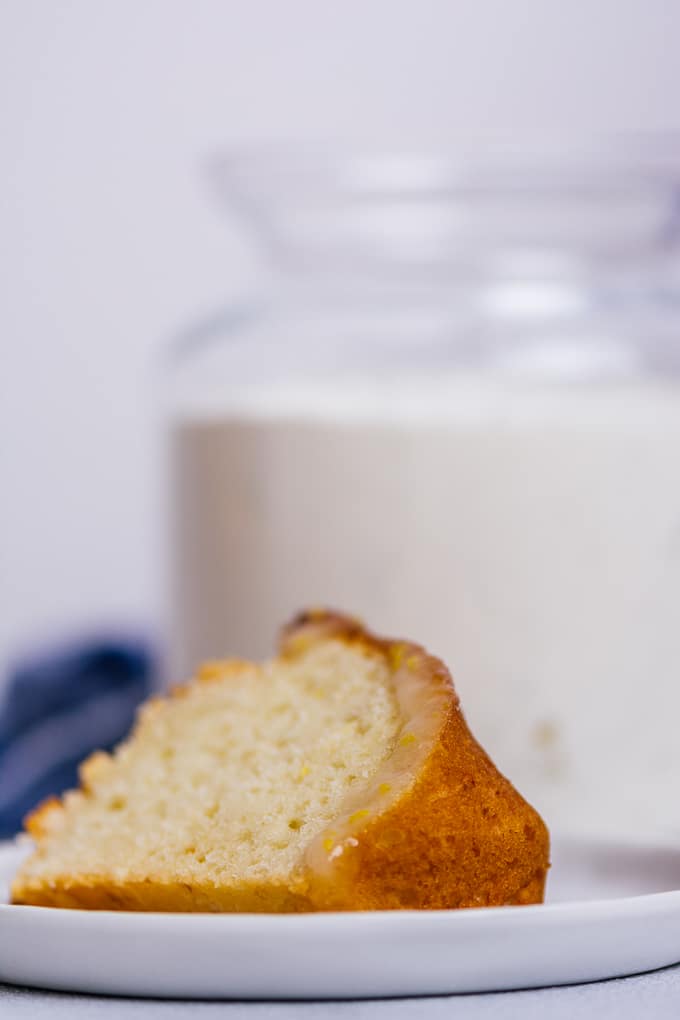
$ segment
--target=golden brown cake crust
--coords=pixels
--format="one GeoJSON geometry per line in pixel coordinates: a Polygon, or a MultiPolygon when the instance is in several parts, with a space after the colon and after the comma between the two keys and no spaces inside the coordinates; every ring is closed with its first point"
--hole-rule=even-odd
{"type": "Polygon", "coordinates": [[[331,636],[379,651],[391,662],[395,686],[407,720],[400,750],[404,757],[397,767],[412,772],[410,780],[390,804],[357,821],[351,836],[339,832],[336,845],[344,848],[335,858],[320,863],[318,850],[331,846],[325,833],[318,837],[302,884],[315,909],[449,908],[542,902],[549,861],[549,832],[539,815],[502,776],[468,729],[449,673],[442,662],[414,643],[379,638],[364,629],[360,622],[336,613],[314,612],[298,616],[284,632],[283,651],[305,640],[321,640],[331,636]],[[417,719],[418,706],[423,710],[424,719],[417,719]]]}
{"type": "MultiPolygon", "coordinates": [[[[542,901],[549,862],[549,834],[541,818],[499,772],[467,728],[448,669],[414,643],[380,638],[367,631],[359,621],[330,610],[311,610],[296,617],[282,632],[281,655],[294,659],[315,642],[337,639],[386,658],[404,722],[397,744],[367,789],[347,800],[341,817],[312,841],[289,885],[254,885],[223,888],[179,882],[170,875],[132,882],[118,882],[93,875],[65,876],[48,884],[19,875],[12,888],[12,902],[91,909],[182,911],[286,911],[448,908],[535,903],[542,901]]],[[[26,827],[39,846],[63,813],[62,804],[53,798],[28,817],[26,827]]],[[[210,683],[213,673],[208,667],[198,678],[210,683]]],[[[82,771],[98,766],[94,755],[82,771]]],[[[181,696],[181,688],[170,696],[181,696]]]]}

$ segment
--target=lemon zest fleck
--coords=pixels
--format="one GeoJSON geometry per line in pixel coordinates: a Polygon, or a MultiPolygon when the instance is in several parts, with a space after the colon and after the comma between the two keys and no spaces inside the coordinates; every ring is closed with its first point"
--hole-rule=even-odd
{"type": "Polygon", "coordinates": [[[356,811],[350,816],[348,820],[351,825],[363,818],[368,816],[370,813],[368,809],[361,809],[356,811]]]}
{"type": "Polygon", "coordinates": [[[402,644],[394,644],[390,646],[389,652],[390,664],[393,670],[398,670],[402,663],[406,649],[406,645],[402,644]]]}

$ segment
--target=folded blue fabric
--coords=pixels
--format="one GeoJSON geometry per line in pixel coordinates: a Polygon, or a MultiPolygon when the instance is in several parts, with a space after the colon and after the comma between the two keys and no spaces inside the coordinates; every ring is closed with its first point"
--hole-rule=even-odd
{"type": "Polygon", "coordinates": [[[136,707],[152,690],[153,656],[144,642],[102,640],[52,652],[21,663],[12,672],[5,694],[0,700],[0,838],[11,836],[21,828],[23,816],[46,797],[60,794],[77,783],[77,768],[80,761],[96,748],[110,749],[126,735],[133,721],[136,707]]]}

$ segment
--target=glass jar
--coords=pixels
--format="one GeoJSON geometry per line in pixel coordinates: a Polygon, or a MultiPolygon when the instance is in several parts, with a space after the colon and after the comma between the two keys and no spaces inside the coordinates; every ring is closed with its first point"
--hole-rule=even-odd
{"type": "Polygon", "coordinates": [[[680,714],[680,401],[678,185],[674,172],[598,159],[460,167],[449,160],[236,154],[218,164],[217,179],[227,198],[247,217],[269,259],[259,289],[182,336],[172,349],[168,376],[173,487],[174,670],[186,675],[203,658],[267,655],[279,626],[302,606],[327,604],[360,616],[377,631],[420,641],[450,664],[471,728],[498,764],[556,828],[671,833],[680,825],[680,748],[676,721],[680,714]]]}

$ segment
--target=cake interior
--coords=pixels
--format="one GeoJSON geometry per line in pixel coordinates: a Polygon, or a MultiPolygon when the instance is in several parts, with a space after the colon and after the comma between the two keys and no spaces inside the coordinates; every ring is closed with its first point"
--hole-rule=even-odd
{"type": "Polygon", "coordinates": [[[276,659],[260,666],[234,661],[213,664],[203,669],[200,681],[181,689],[174,698],[151,703],[142,710],[135,734],[114,756],[97,755],[83,768],[84,791],[66,795],[66,810],[46,820],[51,833],[22,876],[47,881],[60,875],[103,877],[122,883],[163,875],[167,881],[224,885],[239,882],[284,882],[300,859],[306,845],[336,817],[346,796],[367,785],[395,746],[401,721],[390,672],[383,656],[338,640],[316,643],[295,658],[276,659]]]}

